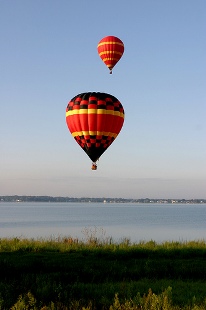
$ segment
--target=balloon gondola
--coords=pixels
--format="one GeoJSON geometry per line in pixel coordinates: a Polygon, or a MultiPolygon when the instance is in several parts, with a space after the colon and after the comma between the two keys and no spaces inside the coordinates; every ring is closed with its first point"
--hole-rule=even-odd
{"type": "Polygon", "coordinates": [[[112,95],[100,92],[85,92],[77,95],[70,100],[66,108],[66,122],[70,132],[76,141],[93,162],[92,166],[92,170],[96,170],[97,166],[96,162],[100,157],[114,141],[120,132],[124,122],[124,108],[118,99],[112,95]]]}

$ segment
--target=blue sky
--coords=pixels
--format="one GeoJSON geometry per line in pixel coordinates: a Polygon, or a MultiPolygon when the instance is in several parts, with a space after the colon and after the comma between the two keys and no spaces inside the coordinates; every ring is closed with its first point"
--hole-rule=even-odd
{"type": "Polygon", "coordinates": [[[59,1],[55,0],[1,0],[0,5],[0,38],[1,42],[0,65],[0,195],[44,195],[78,197],[169,198],[206,198],[206,39],[206,0],[155,0],[131,0],[127,1],[109,0],[102,2],[94,0],[59,1]],[[68,131],[65,120],[65,111],[68,101],[77,94],[89,91],[101,91],[109,93],[117,97],[125,108],[125,121],[122,131],[110,148],[100,158],[97,171],[91,171],[91,160],[76,143],[68,131]],[[97,54],[97,44],[106,35],[115,35],[125,43],[125,53],[110,75],[108,70],[97,54]]]}

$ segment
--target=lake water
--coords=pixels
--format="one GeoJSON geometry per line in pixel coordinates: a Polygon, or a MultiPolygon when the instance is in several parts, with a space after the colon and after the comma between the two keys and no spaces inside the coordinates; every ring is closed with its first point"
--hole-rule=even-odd
{"type": "Polygon", "coordinates": [[[206,204],[152,204],[98,203],[10,203],[0,202],[0,238],[7,237],[16,237],[40,239],[56,238],[67,237],[78,238],[85,241],[89,235],[93,234],[100,239],[104,239],[112,237],[112,241],[120,242],[127,237],[132,242],[147,241],[154,240],[158,242],[169,241],[177,241],[206,240],[206,204]]]}

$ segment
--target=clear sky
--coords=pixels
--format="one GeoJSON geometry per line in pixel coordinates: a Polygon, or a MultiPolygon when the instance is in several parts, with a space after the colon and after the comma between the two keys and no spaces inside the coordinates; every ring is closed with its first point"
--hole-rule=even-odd
{"type": "Polygon", "coordinates": [[[29,0],[0,0],[0,195],[41,195],[81,197],[166,198],[206,198],[206,0],[127,0],[106,0],[102,1],[92,0],[29,0]],[[88,91],[100,91],[109,93],[117,97],[125,108],[125,122],[121,132],[109,149],[100,158],[97,171],[91,171],[91,160],[70,135],[65,122],[65,111],[68,101],[76,95],[88,91]],[[109,71],[97,54],[97,43],[108,34],[119,37],[125,43],[125,53],[110,75],[109,71]]]}

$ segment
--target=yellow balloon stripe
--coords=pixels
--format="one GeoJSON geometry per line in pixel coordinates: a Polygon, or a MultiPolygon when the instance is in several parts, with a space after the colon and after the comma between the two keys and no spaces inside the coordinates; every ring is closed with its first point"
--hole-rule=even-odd
{"type": "Polygon", "coordinates": [[[73,137],[80,136],[92,136],[90,135],[97,136],[107,136],[116,138],[117,136],[117,134],[116,133],[101,131],[76,131],[78,132],[73,132],[72,135],[73,137]]]}
{"type": "Polygon", "coordinates": [[[66,117],[79,114],[102,114],[118,116],[124,118],[124,113],[123,113],[119,111],[110,110],[102,109],[73,109],[75,110],[70,110],[66,112],[66,117]]]}
{"type": "MultiPolygon", "coordinates": [[[[99,52],[99,56],[103,55],[104,54],[114,54],[123,55],[123,53],[122,52],[112,51],[112,52],[108,50],[109,51],[104,51],[100,53],[99,52]]],[[[113,58],[112,57],[112,59],[113,59],[113,58]]],[[[118,60],[119,60],[119,59],[118,58],[118,60]]]]}
{"type": "Polygon", "coordinates": [[[114,60],[118,61],[119,59],[120,58],[108,57],[103,59],[102,58],[103,62],[111,60],[114,61],[114,60]]]}
{"type": "Polygon", "coordinates": [[[100,43],[99,42],[98,47],[106,44],[110,44],[119,45],[124,47],[124,44],[120,42],[106,41],[100,43]]]}

